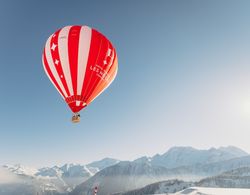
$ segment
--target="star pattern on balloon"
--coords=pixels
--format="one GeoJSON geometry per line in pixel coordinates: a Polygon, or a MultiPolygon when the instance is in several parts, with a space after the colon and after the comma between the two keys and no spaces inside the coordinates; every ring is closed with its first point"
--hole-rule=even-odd
{"type": "Polygon", "coordinates": [[[55,51],[55,50],[57,46],[56,44],[52,43],[51,50],[55,51]]]}

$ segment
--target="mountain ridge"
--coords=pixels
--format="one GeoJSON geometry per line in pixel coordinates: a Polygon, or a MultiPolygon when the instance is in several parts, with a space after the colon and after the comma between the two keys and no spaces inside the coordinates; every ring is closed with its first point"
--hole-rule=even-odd
{"type": "MultiPolygon", "coordinates": [[[[64,193],[69,193],[73,195],[77,195],[83,192],[88,195],[92,194],[92,188],[98,185],[100,188],[99,195],[105,195],[108,193],[115,193],[123,191],[133,190],[155,182],[172,179],[178,179],[183,180],[191,179],[195,181],[205,177],[212,176],[235,168],[239,168],[243,166],[250,166],[250,157],[247,153],[240,149],[232,146],[215,148],[210,148],[206,150],[201,150],[190,147],[182,147],[173,147],[161,155],[157,154],[151,157],[144,156],[131,161],[120,161],[116,159],[107,158],[84,165],[72,163],[65,164],[61,166],[43,167],[39,169],[35,169],[19,165],[14,166],[10,165],[2,166],[7,170],[16,175],[36,187],[29,190],[36,190],[40,192],[45,189],[51,192],[64,193]]],[[[22,188],[25,189],[30,187],[27,186],[22,188]]]]}

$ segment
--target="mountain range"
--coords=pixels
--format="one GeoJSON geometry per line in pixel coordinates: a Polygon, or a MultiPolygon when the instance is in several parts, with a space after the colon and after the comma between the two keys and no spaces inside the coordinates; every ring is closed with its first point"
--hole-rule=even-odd
{"type": "MultiPolygon", "coordinates": [[[[169,185],[168,180],[174,181],[177,179],[182,180],[183,184],[199,181],[207,177],[212,178],[225,172],[244,167],[250,167],[250,156],[242,150],[232,146],[227,147],[213,148],[206,150],[200,150],[189,147],[175,147],[171,148],[165,153],[161,155],[157,154],[151,157],[141,157],[132,161],[120,161],[116,159],[107,158],[86,165],[74,164],[66,164],[62,166],[45,167],[38,169],[34,169],[18,165],[13,166],[4,164],[3,169],[16,176],[18,181],[15,185],[10,187],[14,183],[0,184],[0,195],[9,195],[8,192],[17,188],[25,190],[25,194],[31,194],[35,191],[40,195],[51,194],[92,195],[94,186],[98,186],[99,190],[98,195],[116,194],[139,189],[151,184],[165,181],[166,186],[169,185]]],[[[177,186],[184,187],[178,184],[177,186]]]]}

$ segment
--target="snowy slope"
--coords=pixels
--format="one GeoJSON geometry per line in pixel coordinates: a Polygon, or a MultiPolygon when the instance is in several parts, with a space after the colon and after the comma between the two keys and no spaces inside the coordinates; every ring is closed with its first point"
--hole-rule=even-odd
{"type": "Polygon", "coordinates": [[[193,187],[186,189],[180,192],[179,192],[172,194],[167,194],[170,195],[249,195],[250,193],[250,189],[245,189],[227,188],[208,188],[196,187],[193,187]]]}

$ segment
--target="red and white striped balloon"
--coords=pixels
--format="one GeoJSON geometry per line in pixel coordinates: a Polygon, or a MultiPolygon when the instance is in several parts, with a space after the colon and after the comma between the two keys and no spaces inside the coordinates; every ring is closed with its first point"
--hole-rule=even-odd
{"type": "Polygon", "coordinates": [[[67,26],[60,29],[50,36],[47,41],[43,53],[43,63],[45,71],[51,81],[74,113],[78,112],[89,104],[109,86],[116,76],[118,68],[118,61],[116,51],[112,44],[106,37],[96,30],[87,26],[67,26]]]}

